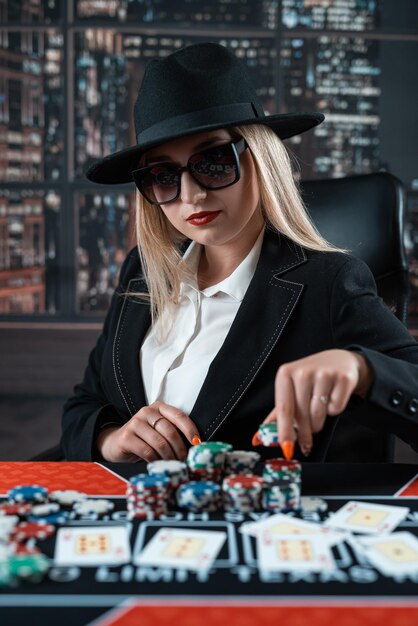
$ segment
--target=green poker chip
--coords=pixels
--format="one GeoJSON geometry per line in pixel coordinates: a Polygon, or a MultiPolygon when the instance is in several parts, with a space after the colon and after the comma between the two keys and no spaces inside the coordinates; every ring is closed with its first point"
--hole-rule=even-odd
{"type": "Polygon", "coordinates": [[[38,553],[40,554],[17,554],[13,555],[9,558],[8,565],[10,576],[34,582],[40,582],[49,568],[49,560],[45,555],[38,553]]]}

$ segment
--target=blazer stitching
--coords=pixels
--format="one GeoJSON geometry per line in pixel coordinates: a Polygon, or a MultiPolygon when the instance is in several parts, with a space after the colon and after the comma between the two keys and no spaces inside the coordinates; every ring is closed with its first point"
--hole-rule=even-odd
{"type": "Polygon", "coordinates": [[[307,258],[303,249],[298,245],[294,243],[296,242],[291,242],[287,241],[288,247],[290,243],[292,243],[294,247],[294,252],[297,258],[297,261],[292,261],[288,263],[285,265],[280,266],[277,270],[273,270],[273,272],[280,272],[301,262],[302,261],[306,261],[307,258]],[[300,256],[299,252],[303,253],[300,256]]]}
{"type": "Polygon", "coordinates": [[[131,303],[128,300],[128,303],[125,309],[123,321],[121,326],[117,344],[117,354],[116,352],[117,365],[121,379],[121,383],[122,383],[131,403],[132,407],[135,408],[135,406],[131,396],[130,395],[127,387],[123,379],[119,360],[119,345],[121,337],[126,320],[126,314],[131,303]]]}
{"type": "MultiPolygon", "coordinates": [[[[291,311],[290,311],[282,325],[282,321],[292,303],[292,301],[288,303],[288,304],[279,321],[273,334],[269,340],[265,348],[253,366],[229,400],[219,412],[215,419],[208,425],[204,432],[206,435],[209,430],[221,417],[224,412],[227,411],[228,407],[234,400],[247,380],[250,378],[253,371],[258,365],[268,350],[270,345],[276,337],[279,328],[283,327],[290,315],[291,311]]],[[[270,281],[272,286],[290,291],[295,295],[295,290],[280,284],[275,284],[270,281]]],[[[289,281],[285,281],[291,284],[301,286],[297,283],[292,283],[289,281]]]]}
{"type": "MultiPolygon", "coordinates": [[[[126,313],[130,304],[127,296],[125,296],[125,301],[119,318],[115,336],[113,351],[113,368],[116,381],[119,391],[130,413],[131,409],[119,383],[118,376],[116,370],[115,357],[117,362],[117,367],[121,380],[129,399],[133,412],[135,409],[135,405],[130,395],[127,387],[123,379],[119,358],[119,346],[122,332],[126,319],[126,313]],[[122,325],[120,327],[121,321],[122,325]]],[[[131,279],[128,284],[128,290],[132,280],[139,280],[137,279],[131,279]]]]}

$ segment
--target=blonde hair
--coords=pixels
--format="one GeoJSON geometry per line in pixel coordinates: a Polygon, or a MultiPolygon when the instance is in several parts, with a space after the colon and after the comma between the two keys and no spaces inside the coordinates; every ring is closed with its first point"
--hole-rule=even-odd
{"type": "MultiPolygon", "coordinates": [[[[259,185],[261,210],[267,227],[280,233],[307,249],[322,251],[346,251],[332,245],[323,238],[311,220],[304,205],[293,173],[291,160],[287,149],[274,132],[267,125],[255,125],[239,126],[231,129],[231,133],[244,137],[252,154],[259,185]]],[[[133,294],[147,298],[151,307],[152,323],[156,320],[166,306],[179,300],[180,284],[187,274],[187,269],[183,263],[181,246],[187,239],[172,226],[158,206],[152,205],[137,191],[136,224],[136,233],[139,253],[142,269],[149,293],[133,294]]]]}

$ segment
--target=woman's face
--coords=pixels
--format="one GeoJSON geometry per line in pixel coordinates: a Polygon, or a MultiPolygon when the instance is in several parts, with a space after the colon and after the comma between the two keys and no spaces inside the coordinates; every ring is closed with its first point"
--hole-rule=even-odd
{"type": "MultiPolygon", "coordinates": [[[[217,190],[207,190],[199,186],[187,170],[182,172],[180,194],[177,200],[161,206],[154,205],[153,210],[162,210],[172,226],[185,236],[205,246],[229,246],[234,245],[246,247],[254,242],[264,223],[261,213],[258,183],[253,158],[248,148],[240,155],[241,175],[238,182],[226,188],[217,190]]],[[[164,161],[180,166],[185,166],[190,156],[201,150],[230,142],[233,136],[226,130],[222,129],[200,133],[171,141],[150,150],[145,155],[147,164],[164,161]]]]}

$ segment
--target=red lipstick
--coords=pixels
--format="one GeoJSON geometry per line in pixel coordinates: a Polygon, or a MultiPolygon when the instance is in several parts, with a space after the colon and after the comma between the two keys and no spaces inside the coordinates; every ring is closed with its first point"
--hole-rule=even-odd
{"type": "Polygon", "coordinates": [[[220,211],[213,211],[209,212],[201,212],[193,214],[187,218],[187,221],[193,225],[199,226],[200,225],[204,225],[214,220],[220,213],[220,211]]]}

